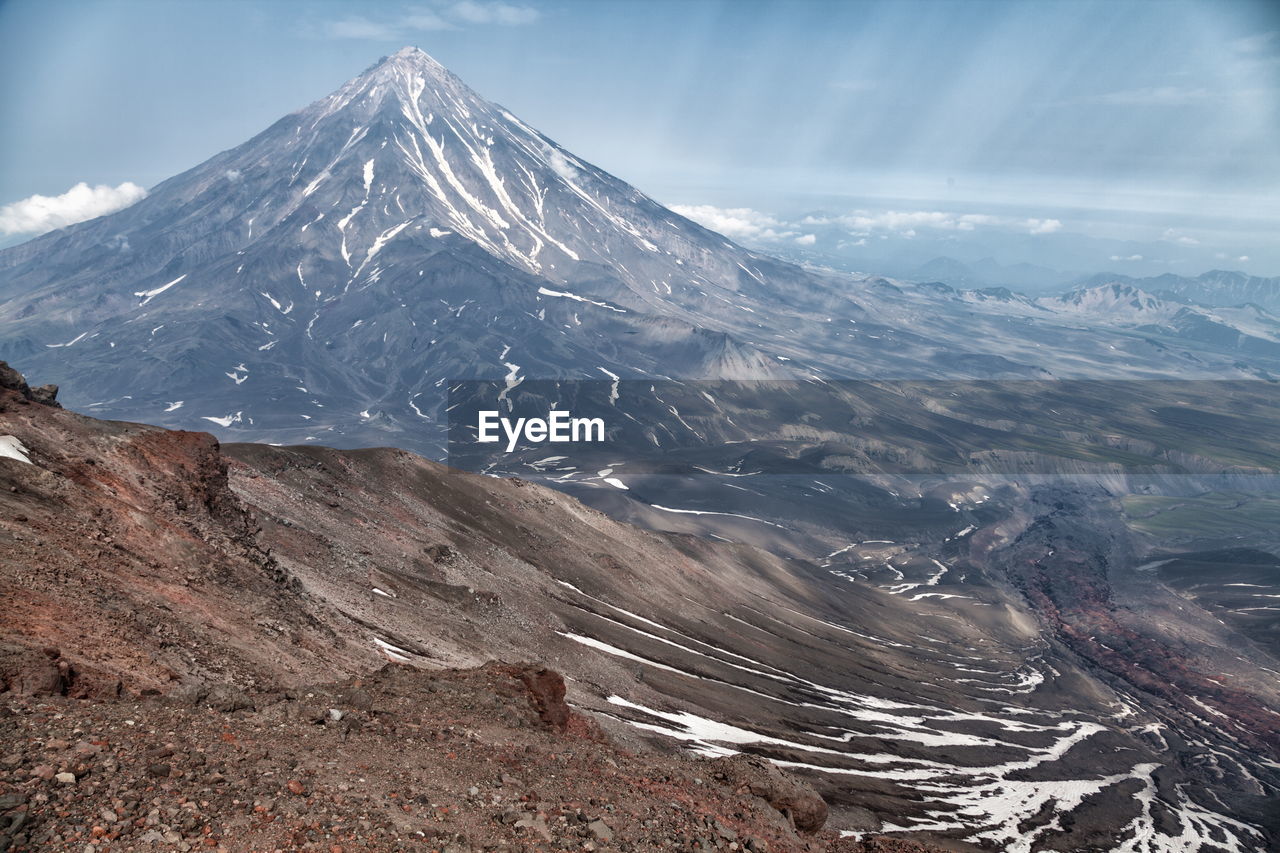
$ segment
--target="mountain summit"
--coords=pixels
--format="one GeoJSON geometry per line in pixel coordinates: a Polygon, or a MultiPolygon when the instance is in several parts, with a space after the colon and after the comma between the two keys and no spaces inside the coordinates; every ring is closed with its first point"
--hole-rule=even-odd
{"type": "MultiPolygon", "coordinates": [[[[310,206],[313,193],[325,199],[337,193],[350,205],[337,220],[342,237],[352,227],[356,261],[350,265],[353,280],[359,278],[382,247],[406,227],[427,222],[457,234],[526,272],[564,283],[573,277],[573,266],[585,260],[621,270],[612,253],[659,252],[656,241],[670,242],[672,227],[688,229],[689,223],[649,222],[662,208],[633,189],[577,159],[503,109],[484,100],[423,51],[407,47],[375,65],[331,95],[292,116],[295,136],[288,144],[294,151],[294,207],[310,206]],[[328,150],[316,150],[319,139],[328,142],[328,150]]],[[[637,275],[624,275],[634,286],[637,275]]]]}

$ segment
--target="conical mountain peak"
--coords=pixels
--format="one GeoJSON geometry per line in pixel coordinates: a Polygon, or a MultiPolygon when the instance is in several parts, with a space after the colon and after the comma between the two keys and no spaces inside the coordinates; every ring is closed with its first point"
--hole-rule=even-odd
{"type": "Polygon", "coordinates": [[[390,55],[385,56],[331,94],[306,109],[327,115],[352,106],[365,113],[373,112],[389,98],[394,102],[419,105],[428,110],[441,108],[442,104],[463,102],[472,107],[485,102],[459,78],[419,47],[407,46],[390,55]]]}
{"type": "MultiPolygon", "coordinates": [[[[409,46],[383,58],[331,95],[302,110],[284,126],[283,153],[270,158],[256,144],[242,155],[256,162],[288,163],[289,187],[269,221],[278,222],[293,215],[315,217],[335,206],[346,212],[308,225],[308,241],[334,227],[340,263],[356,280],[374,268],[373,258],[392,238],[403,242],[421,226],[433,233],[460,237],[527,273],[565,285],[586,269],[610,268],[607,284],[592,277],[597,296],[609,302],[655,299],[682,281],[701,290],[713,282],[738,281],[739,257],[731,260],[693,248],[706,241],[723,245],[612,176],[579,159],[501,107],[485,99],[422,50],[409,46]]],[[[254,213],[260,229],[267,217],[254,213]]]]}
{"type": "Polygon", "coordinates": [[[415,46],[406,46],[392,54],[381,59],[362,74],[362,78],[370,75],[379,76],[393,75],[399,73],[419,74],[424,76],[457,79],[448,69],[423,50],[415,46]]]}
{"type": "Polygon", "coordinates": [[[385,59],[397,58],[398,59],[426,59],[435,62],[433,58],[419,47],[410,45],[401,48],[385,59]]]}

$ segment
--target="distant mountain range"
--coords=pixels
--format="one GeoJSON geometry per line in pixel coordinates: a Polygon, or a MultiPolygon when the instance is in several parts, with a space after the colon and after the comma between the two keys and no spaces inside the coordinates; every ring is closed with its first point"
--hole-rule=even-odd
{"type": "Polygon", "coordinates": [[[1181,276],[1170,273],[1149,277],[1133,277],[1118,273],[1102,272],[1085,275],[1073,274],[1031,264],[1001,265],[989,257],[969,264],[943,255],[921,265],[903,271],[904,277],[920,282],[937,281],[958,289],[975,289],[1002,287],[1030,295],[1050,294],[1114,283],[1128,284],[1169,300],[1213,306],[1235,306],[1252,303],[1273,311],[1280,311],[1280,277],[1258,277],[1238,271],[1212,270],[1193,277],[1181,276]]]}
{"type": "Polygon", "coordinates": [[[1026,263],[1002,265],[989,257],[970,263],[965,263],[949,257],[939,256],[920,266],[905,272],[905,277],[919,281],[939,281],[957,288],[1005,287],[1025,293],[1035,293],[1048,291],[1060,286],[1069,276],[1057,270],[1026,263]]]}
{"type": "Polygon", "coordinates": [[[1125,283],[1165,298],[1217,307],[1253,304],[1274,312],[1280,312],[1280,277],[1263,277],[1253,276],[1237,271],[1212,270],[1195,277],[1178,276],[1170,273],[1146,278],[1134,278],[1112,273],[1100,273],[1076,282],[1083,286],[1111,283],[1125,283]]]}
{"type": "Polygon", "coordinates": [[[1156,333],[1173,333],[1178,339],[1272,357],[1280,356],[1280,318],[1256,304],[1206,306],[1177,299],[1176,295],[1167,291],[1158,296],[1129,283],[1110,282],[1076,289],[1057,297],[1041,297],[1034,304],[1060,312],[1077,312],[1097,323],[1105,323],[1156,333]]]}

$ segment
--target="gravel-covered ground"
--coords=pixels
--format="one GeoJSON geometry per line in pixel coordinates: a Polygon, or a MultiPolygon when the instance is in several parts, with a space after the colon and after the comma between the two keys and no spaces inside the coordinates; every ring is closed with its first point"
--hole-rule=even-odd
{"type": "Polygon", "coordinates": [[[0,703],[0,851],[227,850],[342,850],[731,850],[760,851],[925,849],[896,842],[870,848],[826,834],[797,831],[825,819],[826,807],[811,789],[750,758],[714,760],[632,753],[615,747],[593,723],[565,707],[560,676],[534,667],[491,664],[477,669],[427,672],[393,664],[365,678],[281,694],[248,696],[230,687],[191,687],[168,696],[114,701],[4,695],[0,703]]]}

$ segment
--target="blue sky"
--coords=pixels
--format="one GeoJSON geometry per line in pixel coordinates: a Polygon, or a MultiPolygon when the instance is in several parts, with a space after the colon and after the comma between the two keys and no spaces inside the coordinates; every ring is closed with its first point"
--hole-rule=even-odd
{"type": "MultiPolygon", "coordinates": [[[[1023,222],[1058,222],[1043,230],[1101,241],[1096,252],[1147,273],[1169,264],[1224,266],[1280,275],[1280,4],[1265,2],[1011,2],[870,2],[806,0],[435,0],[365,3],[294,0],[0,0],[0,207],[38,194],[57,197],[76,184],[148,187],[256,133],[282,115],[329,92],[378,58],[407,43],[421,46],[472,85],[577,153],[668,203],[781,223],[773,232],[792,234],[806,215],[860,216],[898,241],[918,238],[937,224],[876,225],[886,212],[968,215],[990,242],[1002,231],[1032,231],[1023,222]]],[[[128,189],[93,199],[108,206],[132,197],[128,189]]]]}

